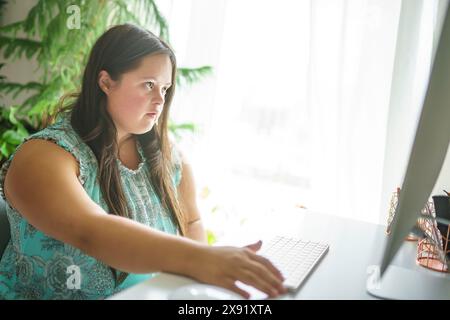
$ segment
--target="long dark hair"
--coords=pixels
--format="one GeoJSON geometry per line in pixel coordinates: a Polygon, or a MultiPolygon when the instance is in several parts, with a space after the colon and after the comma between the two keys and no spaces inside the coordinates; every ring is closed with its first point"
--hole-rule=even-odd
{"type": "MultiPolygon", "coordinates": [[[[177,225],[181,235],[185,235],[186,221],[176,197],[176,192],[172,183],[173,167],[170,143],[168,137],[168,118],[170,106],[174,95],[176,79],[176,59],[172,49],[166,43],[151,32],[131,24],[124,24],[115,26],[106,31],[95,43],[90,54],[84,73],[81,91],[74,95],[75,99],[73,103],[65,107],[61,107],[57,113],[71,111],[71,125],[84,141],[92,150],[98,161],[98,176],[102,194],[111,214],[130,218],[129,210],[122,187],[119,170],[116,160],[118,156],[118,147],[116,139],[116,128],[106,108],[107,99],[105,94],[98,85],[98,77],[101,70],[106,70],[113,80],[119,80],[122,74],[137,68],[144,57],[155,54],[165,54],[170,58],[172,66],[172,86],[166,91],[164,107],[158,122],[149,132],[135,136],[141,145],[147,160],[150,170],[150,182],[161,202],[164,209],[170,213],[177,225]]],[[[122,273],[118,280],[116,270],[113,269],[116,280],[119,284],[125,279],[127,273],[122,273]]]]}

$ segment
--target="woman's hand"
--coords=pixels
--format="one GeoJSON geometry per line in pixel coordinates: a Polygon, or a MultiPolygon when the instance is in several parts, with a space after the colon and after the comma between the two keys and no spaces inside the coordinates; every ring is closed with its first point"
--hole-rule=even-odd
{"type": "Polygon", "coordinates": [[[193,267],[190,276],[202,282],[220,286],[235,292],[247,299],[250,297],[249,293],[238,287],[235,283],[237,281],[247,284],[267,294],[271,297],[275,297],[280,294],[287,292],[283,285],[283,278],[280,271],[267,259],[255,253],[261,248],[262,242],[259,241],[255,243],[242,248],[234,247],[203,247],[199,256],[193,258],[193,267]]]}

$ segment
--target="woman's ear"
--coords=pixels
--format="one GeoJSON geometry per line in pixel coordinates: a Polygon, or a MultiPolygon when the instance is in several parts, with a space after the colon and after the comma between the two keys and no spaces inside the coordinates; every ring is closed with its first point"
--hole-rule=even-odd
{"type": "Polygon", "coordinates": [[[111,87],[112,82],[113,82],[109,75],[107,71],[103,70],[101,70],[98,77],[98,84],[101,90],[107,95],[110,93],[111,87]]]}

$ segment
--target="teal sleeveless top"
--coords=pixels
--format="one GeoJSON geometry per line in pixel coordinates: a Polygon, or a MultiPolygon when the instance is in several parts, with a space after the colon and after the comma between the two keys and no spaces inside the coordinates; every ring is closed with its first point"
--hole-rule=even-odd
{"type": "MultiPolygon", "coordinates": [[[[113,273],[107,265],[74,247],[50,237],[35,228],[16,210],[5,199],[3,187],[7,170],[15,154],[22,144],[31,139],[45,139],[53,142],[72,154],[79,163],[79,181],[90,198],[108,212],[110,212],[102,196],[97,178],[98,165],[96,157],[88,145],[83,142],[70,123],[70,116],[66,114],[58,117],[55,123],[42,130],[27,137],[11,156],[3,165],[0,171],[0,194],[6,202],[7,216],[10,224],[11,238],[0,261],[0,299],[103,299],[122,290],[154,276],[156,274],[130,274],[120,285],[116,285],[113,273]],[[74,281],[75,271],[78,278],[74,281]]],[[[132,219],[145,225],[172,234],[180,234],[174,218],[164,209],[149,180],[149,168],[142,149],[138,142],[138,149],[141,161],[136,171],[126,167],[117,159],[123,187],[132,219]]],[[[176,149],[172,147],[173,174],[172,179],[175,191],[181,180],[181,159],[176,149]]]]}

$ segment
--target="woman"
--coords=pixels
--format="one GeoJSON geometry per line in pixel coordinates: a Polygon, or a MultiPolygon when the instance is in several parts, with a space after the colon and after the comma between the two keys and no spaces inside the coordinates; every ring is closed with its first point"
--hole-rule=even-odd
{"type": "Polygon", "coordinates": [[[260,242],[241,248],[208,246],[196,201],[194,180],[190,167],[168,138],[167,122],[175,87],[176,59],[170,47],[150,32],[133,25],[126,24],[111,28],[98,39],[92,50],[84,73],[81,90],[73,104],[58,114],[55,123],[27,138],[3,166],[0,175],[0,193],[7,203],[7,212],[11,227],[11,239],[0,262],[0,297],[10,299],[102,299],[148,278],[160,271],[185,275],[202,282],[221,286],[248,298],[249,294],[234,284],[239,281],[255,287],[273,297],[284,292],[281,274],[269,261],[255,253],[261,246],[260,242]]]}

